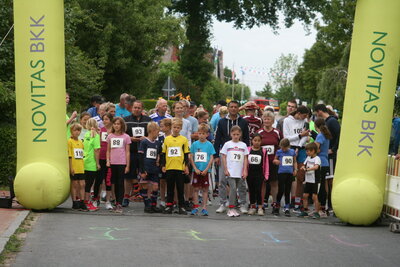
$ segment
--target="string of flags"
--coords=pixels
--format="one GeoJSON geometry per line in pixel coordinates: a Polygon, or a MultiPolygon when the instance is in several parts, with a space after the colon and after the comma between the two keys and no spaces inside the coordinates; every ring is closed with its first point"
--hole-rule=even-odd
{"type": "Polygon", "coordinates": [[[266,76],[270,75],[274,77],[277,76],[285,77],[288,76],[288,73],[271,73],[267,67],[260,67],[244,66],[240,66],[240,71],[242,75],[249,74],[254,74],[260,76],[266,76]]]}

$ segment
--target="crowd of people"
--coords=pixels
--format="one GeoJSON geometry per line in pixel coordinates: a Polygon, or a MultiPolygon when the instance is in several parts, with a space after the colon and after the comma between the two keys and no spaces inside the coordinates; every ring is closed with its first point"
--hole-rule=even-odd
{"type": "Polygon", "coordinates": [[[145,110],[142,102],[131,95],[122,94],[119,103],[104,102],[101,96],[92,96],[90,109],[78,115],[76,111],[66,118],[71,186],[72,209],[84,211],[98,211],[102,198],[106,209],[120,214],[133,201],[143,202],[145,213],[172,213],[208,216],[207,206],[211,195],[218,196],[220,202],[216,212],[235,217],[241,214],[264,215],[271,199],[271,212],[278,217],[281,211],[286,217],[295,212],[300,217],[311,216],[315,218],[326,217],[332,214],[331,192],[340,132],[340,125],[336,114],[324,104],[318,104],[311,110],[305,106],[298,106],[295,99],[287,103],[287,115],[276,121],[273,107],[268,106],[262,111],[252,100],[242,106],[236,101],[219,101],[211,114],[201,106],[187,100],[176,101],[170,108],[167,101],[160,97],[154,109],[145,110]],[[311,201],[314,209],[308,208],[311,201]]]}

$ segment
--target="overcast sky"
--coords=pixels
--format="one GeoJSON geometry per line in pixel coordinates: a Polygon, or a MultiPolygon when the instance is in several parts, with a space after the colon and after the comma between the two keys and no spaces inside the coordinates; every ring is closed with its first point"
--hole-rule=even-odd
{"type": "Polygon", "coordinates": [[[250,86],[253,96],[255,91],[261,91],[268,79],[266,74],[281,54],[287,54],[292,53],[298,56],[299,63],[301,62],[305,49],[311,47],[315,41],[315,33],[314,29],[308,36],[301,23],[297,23],[289,29],[282,28],[276,36],[269,27],[265,26],[257,28],[242,30],[236,30],[231,23],[223,23],[214,21],[213,28],[213,37],[211,42],[212,46],[222,50],[224,54],[224,65],[231,69],[233,68],[241,80],[242,78],[240,67],[242,66],[247,68],[247,70],[252,69],[257,71],[257,73],[246,71],[244,78],[244,83],[250,86]]]}

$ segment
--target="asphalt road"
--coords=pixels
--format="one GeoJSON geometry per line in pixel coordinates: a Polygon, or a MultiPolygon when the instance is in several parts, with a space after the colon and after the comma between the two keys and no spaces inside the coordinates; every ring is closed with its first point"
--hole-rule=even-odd
{"type": "Polygon", "coordinates": [[[400,261],[400,235],[391,233],[386,226],[364,227],[346,226],[334,218],[320,220],[268,216],[242,216],[238,218],[229,218],[225,215],[215,214],[216,205],[210,208],[210,217],[176,215],[144,215],[141,203],[134,203],[122,216],[105,211],[93,213],[72,212],[66,205],[50,213],[42,213],[32,230],[28,235],[24,245],[13,266],[187,266],[354,266],[398,266],[400,261]]]}

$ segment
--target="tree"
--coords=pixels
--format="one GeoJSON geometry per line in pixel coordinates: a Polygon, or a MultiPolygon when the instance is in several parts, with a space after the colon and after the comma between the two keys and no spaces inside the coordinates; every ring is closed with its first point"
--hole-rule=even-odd
{"type": "Polygon", "coordinates": [[[288,55],[281,55],[275,62],[273,67],[269,71],[268,75],[273,87],[273,90],[277,91],[281,88],[286,87],[291,87],[293,82],[293,78],[294,78],[297,72],[298,64],[297,56],[289,53],[288,55]]]}
{"type": "Polygon", "coordinates": [[[271,83],[267,82],[262,90],[263,91],[257,91],[255,92],[257,96],[262,97],[269,98],[273,98],[275,94],[274,93],[272,89],[271,83]]]}

